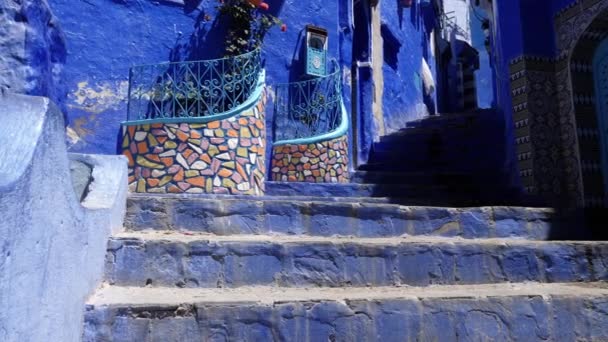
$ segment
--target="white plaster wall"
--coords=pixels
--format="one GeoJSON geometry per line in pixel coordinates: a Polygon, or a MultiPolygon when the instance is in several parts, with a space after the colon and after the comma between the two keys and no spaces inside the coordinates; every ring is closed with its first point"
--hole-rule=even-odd
{"type": "Polygon", "coordinates": [[[463,35],[458,32],[454,31],[448,29],[448,37],[455,37],[460,40],[467,42],[471,44],[470,12],[470,0],[444,0],[444,11],[448,17],[453,17],[452,21],[462,29],[467,34],[463,35]]]}
{"type": "Polygon", "coordinates": [[[81,205],[72,189],[68,155],[66,151],[64,123],[62,113],[46,98],[15,95],[0,94],[0,214],[0,308],[0,342],[81,341],[84,300],[97,287],[102,277],[107,239],[111,232],[121,229],[126,200],[127,170],[126,160],[120,156],[71,156],[93,165],[93,182],[90,187],[91,191],[81,205]]]}

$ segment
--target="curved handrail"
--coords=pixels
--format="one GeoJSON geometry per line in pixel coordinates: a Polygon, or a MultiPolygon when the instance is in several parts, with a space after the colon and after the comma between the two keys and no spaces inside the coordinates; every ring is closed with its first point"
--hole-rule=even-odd
{"type": "Polygon", "coordinates": [[[341,115],[341,121],[339,126],[334,130],[330,132],[306,138],[302,138],[286,140],[276,141],[272,144],[275,146],[284,145],[302,145],[315,143],[335,139],[343,136],[347,134],[349,127],[349,117],[345,106],[342,100],[340,101],[341,115]]]}
{"type": "Polygon", "coordinates": [[[327,136],[338,130],[344,124],[348,125],[348,117],[343,115],[341,73],[337,63],[333,61],[334,71],[326,76],[303,81],[275,85],[274,135],[275,144],[283,144],[287,141],[308,141],[313,140],[320,136],[327,136]]]}
{"type": "Polygon", "coordinates": [[[197,61],[175,62],[134,66],[130,70],[128,114],[127,124],[152,120],[164,122],[178,118],[180,122],[190,119],[216,116],[234,110],[250,99],[258,86],[261,70],[261,51],[257,49],[239,56],[217,59],[197,61]]]}
{"type": "Polygon", "coordinates": [[[126,121],[120,123],[124,126],[128,126],[159,123],[185,123],[198,124],[227,119],[251,108],[257,104],[263,92],[265,85],[265,70],[262,68],[255,87],[252,93],[247,100],[238,106],[225,112],[213,115],[200,117],[185,117],[163,118],[138,120],[126,121]]]}

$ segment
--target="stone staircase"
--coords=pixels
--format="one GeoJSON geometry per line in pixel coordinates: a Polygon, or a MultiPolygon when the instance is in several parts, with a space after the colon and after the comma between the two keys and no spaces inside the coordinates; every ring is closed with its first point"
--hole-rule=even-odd
{"type": "Polygon", "coordinates": [[[400,196],[403,192],[394,187],[392,198],[407,198],[407,205],[414,199],[429,205],[464,206],[493,204],[509,205],[525,203],[535,204],[524,197],[518,189],[513,187],[505,169],[504,124],[497,121],[498,116],[491,110],[480,110],[473,112],[434,116],[412,122],[402,130],[383,137],[377,142],[373,144],[368,163],[361,166],[354,178],[357,182],[388,185],[398,184],[402,188],[410,188],[404,196],[400,196]]]}
{"type": "Polygon", "coordinates": [[[423,156],[433,151],[417,135],[450,134],[467,132],[471,119],[465,115],[446,119],[429,118],[376,144],[370,163],[352,175],[352,184],[267,183],[266,197],[211,195],[130,195],[123,232],[112,237],[108,246],[105,283],[86,304],[84,341],[519,341],[608,341],[608,242],[572,241],[549,241],[555,230],[578,230],[552,209],[497,205],[518,200],[517,193],[509,194],[492,172],[477,173],[478,164],[458,169],[448,155],[463,149],[443,144],[435,158],[423,156]],[[418,168],[404,169],[403,150],[412,151],[412,160],[419,160],[418,168]],[[483,195],[495,192],[509,199],[483,195]]]}
{"type": "Polygon", "coordinates": [[[270,196],[255,198],[226,196],[134,195],[129,197],[125,232],[113,236],[108,246],[106,282],[90,300],[86,308],[84,341],[417,341],[567,341],[608,340],[608,242],[544,241],[558,219],[552,210],[539,208],[495,207],[451,208],[406,206],[356,197],[346,197],[328,202],[327,197],[270,196]]]}

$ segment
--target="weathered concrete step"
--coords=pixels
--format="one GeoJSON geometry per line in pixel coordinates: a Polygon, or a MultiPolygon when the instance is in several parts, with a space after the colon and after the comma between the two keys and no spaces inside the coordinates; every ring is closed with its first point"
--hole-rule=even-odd
{"type": "Polygon", "coordinates": [[[435,284],[472,284],[527,281],[550,282],[571,282],[608,280],[608,242],[546,242],[506,239],[485,239],[471,240],[448,238],[425,238],[403,237],[381,238],[333,238],[290,236],[221,236],[159,232],[125,233],[112,238],[109,244],[106,280],[112,284],[127,286],[231,287],[255,285],[290,287],[323,287],[405,285],[424,286],[435,284]]]}
{"type": "Polygon", "coordinates": [[[546,284],[526,283],[466,286],[439,286],[427,288],[392,287],[354,288],[316,288],[312,289],[255,287],[232,289],[199,289],[104,287],[91,298],[86,308],[83,342],[113,341],[118,342],[147,341],[152,342],[235,341],[384,341],[608,341],[608,288],[605,283],[583,284],[546,284]]]}
{"type": "Polygon", "coordinates": [[[376,171],[356,171],[351,173],[350,179],[352,183],[365,184],[439,184],[453,182],[471,183],[473,180],[473,176],[468,173],[441,173],[430,170],[425,172],[398,172],[376,171]]]}
{"type": "Polygon", "coordinates": [[[412,199],[428,197],[434,194],[436,198],[441,194],[451,190],[447,185],[435,184],[369,184],[347,183],[323,183],[277,182],[266,182],[266,196],[287,196],[291,197],[296,196],[323,197],[360,197],[364,202],[367,197],[382,197],[412,199]]]}
{"type": "Polygon", "coordinates": [[[377,144],[382,145],[386,144],[389,145],[401,144],[406,145],[412,144],[412,146],[427,143],[431,141],[442,143],[446,143],[452,139],[459,143],[469,141],[477,135],[481,135],[483,127],[472,127],[468,126],[464,127],[460,126],[451,126],[449,127],[427,127],[407,128],[388,135],[382,136],[377,144]]]}
{"type": "Polygon", "coordinates": [[[424,118],[408,122],[406,126],[410,128],[427,127],[436,127],[465,126],[463,125],[469,126],[474,125],[485,119],[496,117],[496,112],[493,110],[486,110],[482,109],[468,112],[454,113],[445,113],[437,115],[428,116],[424,118]]]}
{"type": "Polygon", "coordinates": [[[179,195],[132,195],[128,198],[125,225],[128,230],[181,230],[212,233],[220,235],[277,233],[291,235],[380,237],[410,235],[458,236],[465,238],[514,237],[543,240],[550,236],[551,230],[559,225],[554,210],[539,208],[495,207],[461,208],[417,207],[378,203],[333,202],[313,201],[302,201],[284,198],[272,199],[210,198],[179,195]]]}

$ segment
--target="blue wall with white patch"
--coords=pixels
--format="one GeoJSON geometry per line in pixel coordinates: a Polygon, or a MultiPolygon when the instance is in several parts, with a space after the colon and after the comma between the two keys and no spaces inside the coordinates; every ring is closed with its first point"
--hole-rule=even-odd
{"type": "MultiPolygon", "coordinates": [[[[196,60],[222,57],[224,53],[224,28],[216,13],[217,2],[168,0],[154,1],[114,0],[88,1],[50,0],[50,5],[66,36],[67,56],[64,71],[64,78],[68,94],[64,104],[67,112],[71,150],[78,152],[116,154],[116,144],[120,123],[126,119],[129,68],[133,65],[159,63],[168,61],[196,60]]],[[[329,32],[329,57],[339,59],[343,64],[350,66],[349,53],[342,57],[339,51],[351,51],[344,29],[339,29],[340,10],[338,5],[347,5],[346,1],[341,2],[314,0],[304,2],[288,0],[268,0],[269,12],[280,18],[288,27],[285,33],[274,27],[265,38],[264,51],[268,85],[302,79],[302,55],[303,29],[307,23],[327,28],[329,32]]],[[[349,82],[344,90],[348,104],[350,91],[349,82]]]]}
{"type": "Polygon", "coordinates": [[[384,88],[382,102],[385,132],[389,133],[404,128],[407,122],[424,117],[435,110],[434,102],[428,101],[425,105],[421,73],[422,59],[424,58],[433,72],[435,68],[435,60],[431,46],[431,33],[435,28],[435,13],[431,5],[425,6],[416,2],[409,8],[402,6],[400,1],[380,1],[382,22],[381,31],[383,42],[383,66],[384,88]]]}

